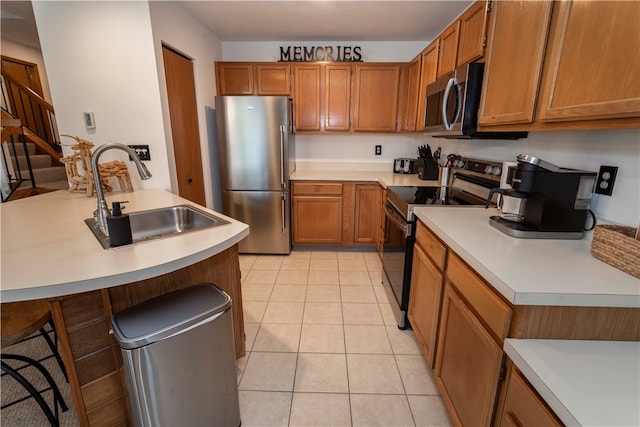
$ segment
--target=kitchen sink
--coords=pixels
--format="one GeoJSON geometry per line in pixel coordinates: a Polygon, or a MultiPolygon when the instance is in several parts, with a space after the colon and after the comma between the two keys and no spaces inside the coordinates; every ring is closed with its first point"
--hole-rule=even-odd
{"type": "MultiPolygon", "coordinates": [[[[133,244],[151,241],[219,226],[230,223],[219,217],[189,205],[178,205],[168,207],[128,213],[131,225],[133,244]]],[[[94,218],[84,220],[104,249],[110,248],[108,233],[99,229],[94,218]]]]}

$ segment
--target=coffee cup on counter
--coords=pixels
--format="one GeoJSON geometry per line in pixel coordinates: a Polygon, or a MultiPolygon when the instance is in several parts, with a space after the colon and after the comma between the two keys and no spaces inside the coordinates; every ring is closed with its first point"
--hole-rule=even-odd
{"type": "Polygon", "coordinates": [[[492,201],[494,194],[500,194],[496,204],[498,209],[500,218],[513,222],[523,222],[527,198],[526,194],[512,189],[498,188],[494,188],[489,193],[485,207],[489,207],[492,201]]]}

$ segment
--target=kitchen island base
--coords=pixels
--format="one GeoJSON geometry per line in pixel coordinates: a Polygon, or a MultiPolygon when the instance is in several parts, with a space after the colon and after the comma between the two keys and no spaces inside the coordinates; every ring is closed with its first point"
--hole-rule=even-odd
{"type": "Polygon", "coordinates": [[[233,302],[232,310],[236,359],[244,356],[244,328],[237,244],[214,256],[181,269],[155,277],[115,287],[66,296],[49,300],[60,342],[60,351],[69,374],[69,383],[80,426],[131,425],[127,394],[122,369],[123,363],[119,347],[111,334],[109,320],[112,315],[124,309],[161,295],[202,283],[214,283],[230,295],[233,302]]]}

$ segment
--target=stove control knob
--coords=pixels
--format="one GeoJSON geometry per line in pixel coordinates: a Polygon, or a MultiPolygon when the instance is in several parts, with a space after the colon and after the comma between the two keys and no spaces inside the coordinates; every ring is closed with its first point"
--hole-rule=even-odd
{"type": "Polygon", "coordinates": [[[487,174],[491,174],[493,171],[493,167],[489,165],[487,165],[484,170],[484,173],[487,174]]]}
{"type": "Polygon", "coordinates": [[[495,167],[493,171],[493,175],[497,175],[495,176],[501,175],[502,171],[502,168],[500,167],[495,167]]]}

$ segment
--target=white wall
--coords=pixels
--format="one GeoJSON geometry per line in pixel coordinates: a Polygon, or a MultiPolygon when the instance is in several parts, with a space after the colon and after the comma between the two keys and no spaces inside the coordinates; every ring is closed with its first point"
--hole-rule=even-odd
{"type": "Polygon", "coordinates": [[[41,50],[7,39],[1,39],[0,50],[2,55],[36,64],[38,68],[39,76],[43,91],[43,97],[47,102],[51,103],[51,96],[46,69],[42,55],[41,50]]]}
{"type": "MultiPolygon", "coordinates": [[[[152,160],[146,163],[153,176],[149,181],[140,181],[134,164],[128,163],[134,188],[171,189],[158,78],[148,2],[127,2],[93,1],[89,2],[57,1],[52,2],[33,2],[33,8],[41,43],[41,47],[60,133],[76,135],[91,141],[97,146],[110,142],[149,145],[152,160]],[[96,129],[89,132],[83,125],[82,115],[86,110],[95,113],[96,129]]],[[[129,159],[125,153],[110,149],[100,160],[129,159]]],[[[63,138],[63,144],[73,142],[67,138],[63,138]]]]}
{"type": "Polygon", "coordinates": [[[222,209],[219,191],[219,173],[217,167],[217,151],[216,146],[214,100],[216,89],[214,62],[221,58],[222,47],[217,38],[177,2],[150,2],[150,9],[158,76],[160,83],[160,91],[164,121],[164,128],[173,192],[178,193],[178,186],[176,181],[175,164],[169,111],[162,54],[162,43],[193,60],[200,139],[207,206],[218,210],[222,209]]]}

